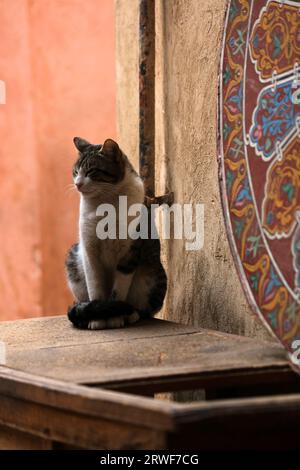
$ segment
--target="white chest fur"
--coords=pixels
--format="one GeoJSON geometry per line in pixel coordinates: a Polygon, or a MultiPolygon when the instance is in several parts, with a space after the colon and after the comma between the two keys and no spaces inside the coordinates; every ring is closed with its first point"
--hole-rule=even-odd
{"type": "MultiPolygon", "coordinates": [[[[98,209],[101,204],[111,204],[115,210],[117,227],[119,220],[119,195],[126,195],[128,208],[132,204],[142,204],[144,199],[144,192],[143,185],[140,179],[135,175],[129,174],[123,181],[120,187],[115,186],[111,192],[107,192],[101,197],[89,198],[81,195],[79,226],[80,251],[90,300],[95,299],[100,299],[104,297],[103,288],[106,276],[115,276],[116,268],[119,261],[125,256],[129,249],[132,241],[128,236],[126,239],[112,238],[100,239],[97,235],[97,225],[101,218],[97,214],[99,213],[98,209]]],[[[128,217],[128,224],[132,219],[128,217]]],[[[112,278],[110,284],[114,282],[112,278]]]]}

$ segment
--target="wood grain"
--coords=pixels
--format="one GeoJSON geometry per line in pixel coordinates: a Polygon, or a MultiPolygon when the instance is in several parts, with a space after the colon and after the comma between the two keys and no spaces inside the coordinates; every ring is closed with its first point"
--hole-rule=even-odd
{"type": "Polygon", "coordinates": [[[120,422],[130,423],[156,429],[172,429],[174,425],[172,420],[171,405],[143,397],[136,397],[129,395],[112,391],[96,389],[42,377],[0,366],[0,397],[8,397],[53,408],[90,416],[97,418],[100,417],[113,420],[120,422]]]}
{"type": "Polygon", "coordinates": [[[40,437],[40,439],[54,440],[60,442],[89,449],[156,449],[163,448],[163,439],[164,433],[158,430],[114,420],[91,416],[41,405],[27,401],[17,400],[11,397],[2,397],[1,396],[0,422],[24,432],[40,437]]]}
{"type": "Polygon", "coordinates": [[[153,319],[125,329],[90,332],[73,329],[64,316],[0,323],[0,338],[5,345],[6,365],[0,366],[0,446],[59,446],[63,448],[146,449],[178,448],[179,444],[190,447],[208,448],[214,442],[230,444],[228,438],[231,428],[235,434],[236,443],[245,444],[247,437],[255,439],[257,428],[269,434],[271,443],[282,439],[283,431],[289,435],[289,442],[293,442],[294,431],[300,431],[296,418],[300,417],[300,394],[250,398],[249,389],[253,386],[256,393],[277,393],[281,385],[288,394],[299,389],[299,379],[289,367],[284,351],[280,345],[198,328],[189,327],[153,319]],[[139,396],[133,393],[153,393],[161,387],[182,389],[193,384],[206,389],[212,401],[200,401],[192,405],[152,399],[139,396]],[[216,391],[227,386],[233,388],[239,393],[243,390],[246,398],[219,400],[216,391]],[[122,389],[131,393],[109,390],[109,388],[122,389]],[[280,433],[275,427],[281,422],[280,433]],[[15,431],[4,432],[7,427],[15,431]],[[1,425],[4,430],[1,438],[1,425]]]}
{"type": "Polygon", "coordinates": [[[38,375],[76,383],[106,385],[129,381],[168,379],[180,380],[194,375],[201,376],[222,371],[251,371],[288,368],[285,352],[281,346],[271,342],[265,342],[209,330],[198,329],[177,324],[154,319],[138,324],[131,328],[117,330],[89,331],[75,330],[64,317],[53,317],[23,321],[7,322],[0,325],[0,339],[6,344],[6,366],[38,375]]]}
{"type": "Polygon", "coordinates": [[[74,328],[68,320],[66,314],[61,316],[56,316],[13,321],[0,322],[0,340],[5,342],[7,347],[11,346],[17,349],[26,349],[44,347],[53,347],[75,345],[82,345],[96,343],[130,340],[153,337],[186,333],[199,331],[199,329],[170,322],[154,319],[147,321],[138,323],[128,328],[109,330],[94,331],[88,330],[81,330],[74,328]]]}
{"type": "Polygon", "coordinates": [[[0,425],[0,449],[3,450],[48,450],[52,449],[52,443],[47,439],[43,439],[37,436],[17,430],[17,429],[4,426],[0,425]]]}

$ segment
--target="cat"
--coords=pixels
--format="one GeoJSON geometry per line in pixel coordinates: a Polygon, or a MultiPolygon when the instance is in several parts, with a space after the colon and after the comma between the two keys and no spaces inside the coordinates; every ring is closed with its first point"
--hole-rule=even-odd
{"type": "MultiPolygon", "coordinates": [[[[113,204],[118,215],[119,196],[127,196],[128,208],[132,204],[144,204],[145,194],[143,182],[125,155],[114,140],[108,139],[101,145],[94,145],[79,137],[74,137],[74,143],[79,153],[78,158],[73,168],[73,181],[80,195],[79,242],[72,246],[67,255],[65,265],[68,285],[77,302],[68,308],[68,317],[75,327],[85,329],[93,329],[118,328],[135,323],[139,320],[151,317],[161,309],[167,289],[167,277],[160,259],[160,238],[136,239],[101,239],[97,237],[96,229],[99,218],[95,212],[100,204],[113,204]]],[[[129,216],[128,223],[132,220],[129,216]]],[[[148,217],[150,211],[148,206],[148,217]]]]}

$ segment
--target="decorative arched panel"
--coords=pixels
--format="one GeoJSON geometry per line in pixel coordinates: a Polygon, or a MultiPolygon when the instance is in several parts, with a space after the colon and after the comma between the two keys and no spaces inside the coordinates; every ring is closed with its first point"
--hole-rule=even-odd
{"type": "Polygon", "coordinates": [[[221,59],[219,140],[220,144],[220,176],[222,199],[228,235],[238,272],[248,299],[253,309],[289,352],[296,367],[300,365],[297,359],[297,353],[300,349],[300,1],[260,0],[230,0],[227,13],[221,59]]]}

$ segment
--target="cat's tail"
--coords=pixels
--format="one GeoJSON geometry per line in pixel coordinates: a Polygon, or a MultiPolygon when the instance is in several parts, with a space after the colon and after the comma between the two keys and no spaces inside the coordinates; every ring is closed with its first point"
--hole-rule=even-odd
{"type": "Polygon", "coordinates": [[[122,301],[108,300],[110,301],[104,301],[92,300],[94,301],[79,303],[71,306],[68,311],[68,317],[75,327],[85,329],[95,329],[118,328],[123,327],[126,325],[135,323],[140,319],[141,315],[135,308],[126,302],[122,301]]]}

